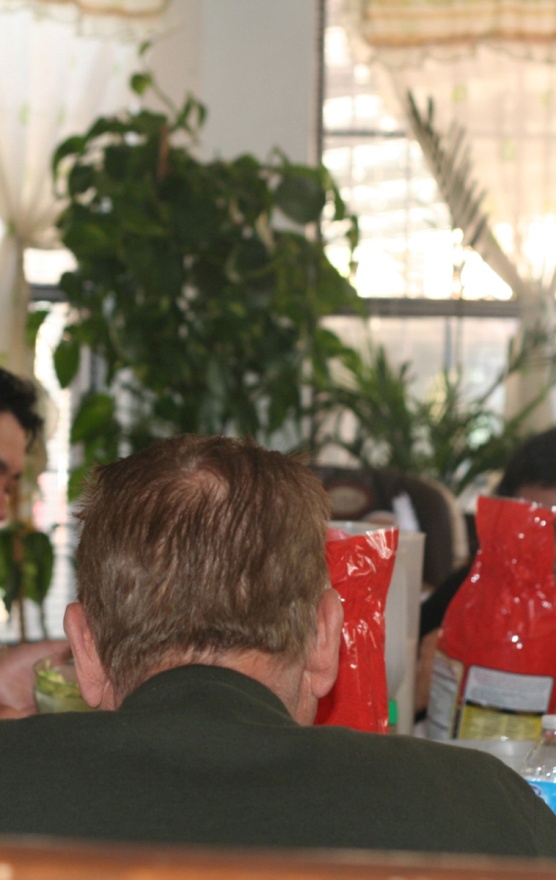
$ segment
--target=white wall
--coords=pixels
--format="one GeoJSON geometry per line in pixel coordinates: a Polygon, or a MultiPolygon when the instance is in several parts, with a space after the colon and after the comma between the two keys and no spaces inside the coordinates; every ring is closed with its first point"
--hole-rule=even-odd
{"type": "Polygon", "coordinates": [[[161,85],[180,104],[188,89],[207,105],[208,113],[202,140],[202,148],[206,159],[216,155],[229,159],[243,152],[250,152],[264,160],[274,146],[279,146],[293,161],[314,162],[314,137],[316,122],[316,27],[317,9],[315,0],[173,0],[173,15],[179,22],[173,33],[159,41],[152,52],[152,62],[161,85]]]}
{"type": "Polygon", "coordinates": [[[154,45],[149,57],[149,61],[154,69],[160,88],[180,107],[189,91],[201,99],[202,80],[203,0],[172,0],[169,14],[170,25],[168,33],[153,41],[154,45]]]}

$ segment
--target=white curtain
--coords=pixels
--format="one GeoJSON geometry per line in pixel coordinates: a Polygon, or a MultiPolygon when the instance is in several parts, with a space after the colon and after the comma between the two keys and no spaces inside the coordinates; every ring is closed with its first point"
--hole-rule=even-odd
{"type": "Polygon", "coordinates": [[[128,77],[139,66],[138,43],[164,26],[164,4],[156,0],[88,0],[84,4],[60,0],[36,0],[28,3],[0,0],[0,364],[20,374],[32,375],[32,361],[25,344],[25,325],[29,294],[23,271],[24,248],[52,245],[55,241],[54,219],[60,208],[54,197],[50,166],[53,150],[66,136],[84,131],[97,115],[113,112],[124,106],[129,96],[128,77]],[[86,14],[84,10],[95,11],[99,14],[86,14]]]}
{"type": "MultiPolygon", "coordinates": [[[[527,330],[539,315],[552,315],[556,282],[556,89],[556,0],[344,0],[344,19],[354,52],[361,63],[376,63],[388,72],[399,101],[410,89],[423,113],[430,97],[434,104],[434,127],[445,134],[454,120],[464,128],[469,140],[472,172],[478,190],[486,190],[483,206],[498,241],[515,266],[524,284],[514,293],[523,300],[523,331],[527,330]]],[[[527,377],[513,381],[508,398],[509,415],[529,401],[547,375],[546,360],[537,358],[531,363],[527,377]]],[[[547,403],[538,409],[529,426],[541,429],[555,417],[547,403]]]]}

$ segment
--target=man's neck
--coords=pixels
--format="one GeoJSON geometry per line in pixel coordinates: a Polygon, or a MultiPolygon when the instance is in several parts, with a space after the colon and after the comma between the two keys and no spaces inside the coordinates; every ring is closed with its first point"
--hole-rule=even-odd
{"type": "Polygon", "coordinates": [[[210,653],[201,656],[176,658],[174,662],[164,664],[157,672],[176,666],[197,663],[231,669],[257,681],[274,693],[283,703],[294,720],[304,725],[312,724],[316,710],[316,702],[310,693],[310,684],[302,661],[285,663],[283,659],[260,651],[251,650],[242,652],[210,653]]]}

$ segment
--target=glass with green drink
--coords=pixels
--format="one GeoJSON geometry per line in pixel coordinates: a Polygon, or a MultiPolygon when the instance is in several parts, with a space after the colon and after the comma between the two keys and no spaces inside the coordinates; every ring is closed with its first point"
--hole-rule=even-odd
{"type": "Polygon", "coordinates": [[[73,658],[60,654],[50,656],[42,659],[36,663],[33,668],[35,674],[34,697],[37,713],[46,713],[76,711],[92,711],[84,700],[80,692],[73,658]]]}

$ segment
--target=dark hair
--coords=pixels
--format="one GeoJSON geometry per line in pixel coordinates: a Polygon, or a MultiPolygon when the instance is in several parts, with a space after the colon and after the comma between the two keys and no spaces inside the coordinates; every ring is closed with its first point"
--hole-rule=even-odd
{"type": "Polygon", "coordinates": [[[528,485],[550,488],[556,487],[556,428],[551,428],[543,432],[532,436],[521,445],[511,457],[506,467],[503,475],[495,491],[495,495],[507,497],[516,497],[523,486],[528,485]]]}
{"type": "Polygon", "coordinates": [[[159,442],[116,463],[97,468],[80,513],[81,533],[77,551],[78,597],[83,605],[102,664],[120,696],[125,696],[170,658],[187,656],[193,662],[229,651],[258,650],[292,661],[305,652],[315,628],[317,603],[329,582],[325,556],[326,527],[329,516],[329,500],[321,483],[301,461],[246,440],[186,435],[159,442]]]}
{"type": "Polygon", "coordinates": [[[28,445],[32,444],[43,427],[43,419],[35,410],[37,403],[37,391],[32,381],[25,380],[4,369],[0,368],[0,412],[7,412],[13,415],[26,433],[28,445]]]}

